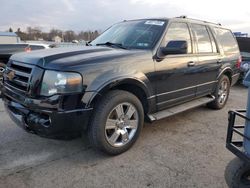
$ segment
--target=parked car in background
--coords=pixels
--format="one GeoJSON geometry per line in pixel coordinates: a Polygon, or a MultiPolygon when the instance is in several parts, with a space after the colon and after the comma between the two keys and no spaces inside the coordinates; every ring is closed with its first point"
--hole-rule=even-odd
{"type": "Polygon", "coordinates": [[[16,33],[10,32],[0,32],[0,44],[15,44],[20,42],[20,38],[18,37],[16,33]]]}
{"type": "Polygon", "coordinates": [[[250,38],[246,37],[236,37],[240,50],[242,58],[241,69],[241,74],[239,80],[241,83],[242,81],[245,77],[246,73],[249,71],[250,67],[250,38]]]}
{"type": "Polygon", "coordinates": [[[51,44],[54,46],[52,47],[58,48],[73,47],[77,47],[77,46],[81,47],[86,46],[86,42],[82,40],[83,41],[75,42],[64,42],[51,44]]]}
{"type": "MultiPolygon", "coordinates": [[[[50,48],[50,45],[46,44],[25,43],[17,43],[13,44],[0,44],[0,89],[2,85],[2,77],[4,70],[5,72],[6,65],[9,60],[9,59],[11,56],[12,55],[19,52],[29,52],[35,50],[43,49],[47,49],[50,48]]],[[[1,91],[0,94],[1,96],[1,91]]]]}
{"type": "Polygon", "coordinates": [[[241,73],[239,80],[241,82],[243,81],[247,73],[250,69],[250,53],[246,52],[241,52],[242,61],[241,66],[241,68],[240,68],[242,72],[241,73]]]}
{"type": "Polygon", "coordinates": [[[158,120],[204,104],[214,109],[220,109],[224,107],[227,101],[231,85],[235,84],[239,76],[241,60],[238,45],[231,31],[219,25],[203,21],[180,17],[169,19],[145,19],[126,21],[115,24],[86,46],[34,51],[27,53],[21,53],[13,55],[8,63],[4,76],[3,99],[7,111],[14,122],[25,130],[42,136],[56,138],[66,136],[79,136],[83,131],[87,131],[89,139],[93,146],[104,152],[114,155],[124,152],[130,148],[138,138],[142,129],[145,119],[152,121],[158,120]]]}

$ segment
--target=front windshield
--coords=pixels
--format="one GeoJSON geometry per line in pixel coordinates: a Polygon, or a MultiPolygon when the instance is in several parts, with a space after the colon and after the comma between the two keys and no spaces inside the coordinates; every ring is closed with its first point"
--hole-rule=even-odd
{"type": "Polygon", "coordinates": [[[156,43],[159,39],[164,30],[166,23],[166,21],[158,20],[139,20],[135,21],[125,21],[114,25],[107,30],[93,41],[89,44],[94,45],[104,45],[108,43],[109,44],[118,44],[123,47],[128,49],[132,48],[133,49],[152,49],[156,43]]]}

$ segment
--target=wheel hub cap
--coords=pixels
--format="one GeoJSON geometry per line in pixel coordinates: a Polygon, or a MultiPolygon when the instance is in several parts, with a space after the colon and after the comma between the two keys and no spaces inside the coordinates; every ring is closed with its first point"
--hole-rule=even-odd
{"type": "Polygon", "coordinates": [[[110,113],[107,119],[105,127],[105,135],[107,140],[109,144],[115,147],[120,147],[125,145],[130,141],[131,141],[135,134],[138,126],[139,120],[138,112],[137,111],[135,107],[130,103],[125,102],[127,103],[122,103],[116,106],[110,113]]]}
{"type": "Polygon", "coordinates": [[[228,93],[228,83],[226,81],[222,81],[219,88],[218,92],[219,102],[220,104],[224,104],[225,100],[226,101],[228,93]]]}
{"type": "Polygon", "coordinates": [[[6,68],[0,67],[0,73],[4,73],[5,69],[6,68]]]}

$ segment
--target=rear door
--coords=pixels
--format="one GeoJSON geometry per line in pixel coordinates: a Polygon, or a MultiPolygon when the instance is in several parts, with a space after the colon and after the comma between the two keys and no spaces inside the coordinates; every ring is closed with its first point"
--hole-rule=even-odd
{"type": "Polygon", "coordinates": [[[219,52],[218,49],[215,39],[209,27],[208,26],[194,23],[191,23],[190,25],[193,36],[194,36],[196,53],[198,58],[198,61],[196,65],[196,79],[195,77],[197,87],[196,96],[203,96],[209,94],[211,94],[217,81],[216,80],[219,70],[222,64],[222,57],[219,52]]]}
{"type": "Polygon", "coordinates": [[[239,67],[239,60],[240,54],[237,42],[233,35],[233,34],[230,30],[222,28],[216,27],[213,28],[213,29],[217,39],[218,39],[220,46],[222,52],[223,50],[222,69],[222,70],[227,67],[230,67],[233,71],[232,84],[237,81],[237,76],[239,73],[240,72],[239,67]]]}

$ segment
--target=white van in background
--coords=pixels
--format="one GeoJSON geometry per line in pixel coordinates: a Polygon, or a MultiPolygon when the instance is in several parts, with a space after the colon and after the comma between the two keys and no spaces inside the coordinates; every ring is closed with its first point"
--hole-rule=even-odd
{"type": "Polygon", "coordinates": [[[15,34],[17,33],[9,32],[0,32],[0,44],[15,44],[20,42],[20,38],[15,34]]]}

